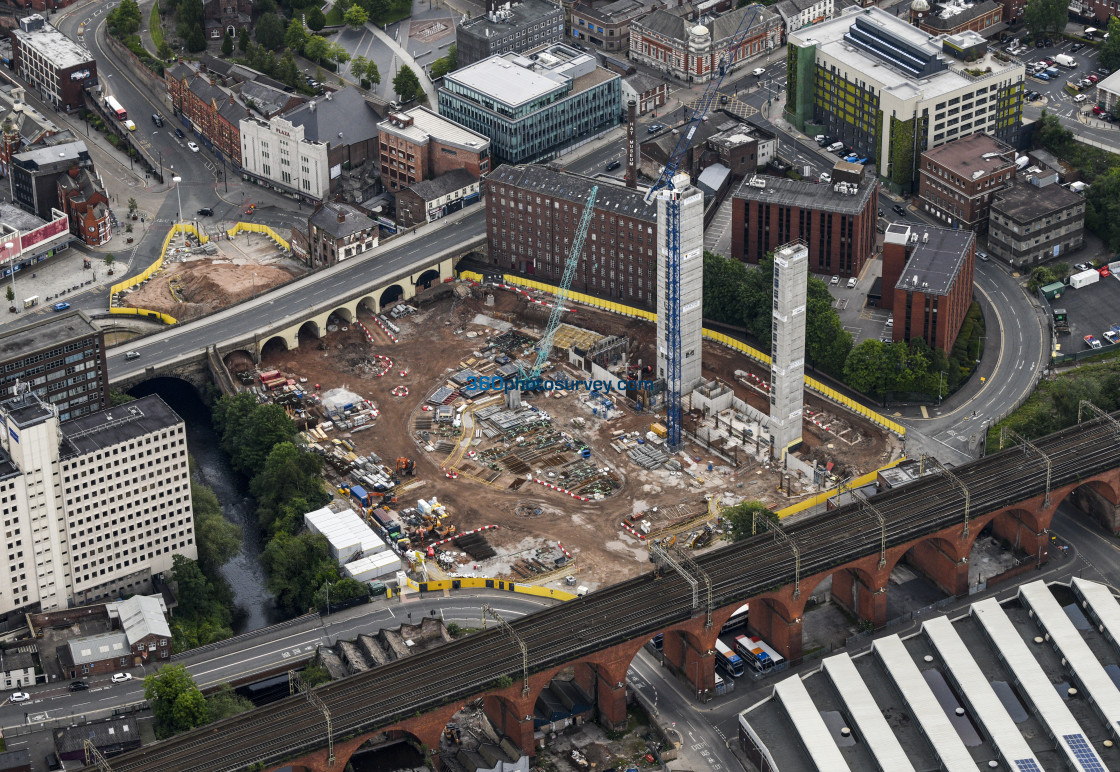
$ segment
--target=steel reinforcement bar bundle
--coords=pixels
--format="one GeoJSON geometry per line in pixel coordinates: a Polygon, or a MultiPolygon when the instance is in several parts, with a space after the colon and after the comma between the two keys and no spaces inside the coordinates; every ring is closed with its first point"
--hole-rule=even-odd
{"type": "MultiPolygon", "coordinates": [[[[331,711],[336,743],[357,733],[386,727],[421,712],[464,699],[493,687],[499,676],[521,679],[520,649],[495,628],[318,688],[316,692],[331,711]]],[[[650,637],[666,626],[695,616],[690,585],[672,571],[661,575],[647,574],[520,619],[512,624],[527,645],[533,672],[567,662],[629,639],[650,637]]],[[[299,695],[113,759],[114,772],[139,772],[153,769],[206,772],[242,769],[252,764],[293,758],[325,745],[325,723],[320,711],[299,695]]],[[[790,547],[767,532],[697,557],[695,562],[712,579],[714,605],[718,607],[760,595],[794,580],[794,559],[790,547]]],[[[935,473],[875,497],[872,504],[885,520],[887,548],[964,522],[964,491],[946,475],[935,473]]],[[[881,550],[880,520],[857,502],[787,528],[801,552],[801,578],[822,572],[881,550]]],[[[1045,462],[1035,451],[1015,446],[953,470],[954,477],[969,490],[972,519],[1044,492],[1045,462]]],[[[1052,488],[1058,488],[1120,465],[1120,436],[1114,423],[1097,418],[1034,441],[1034,445],[1052,460],[1052,488]]]]}

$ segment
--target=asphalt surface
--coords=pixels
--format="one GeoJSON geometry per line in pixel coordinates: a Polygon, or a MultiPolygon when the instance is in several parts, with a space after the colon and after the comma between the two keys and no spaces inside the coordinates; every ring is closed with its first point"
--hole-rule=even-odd
{"type": "Polygon", "coordinates": [[[110,383],[135,376],[151,367],[158,368],[191,358],[210,345],[221,346],[257,336],[262,343],[275,332],[320,312],[334,300],[352,297],[356,287],[373,287],[399,272],[410,272],[436,254],[481,237],[485,232],[485,212],[477,205],[393,241],[366,254],[305,276],[295,282],[199,320],[184,323],[130,343],[128,349],[141,353],[139,358],[127,362],[124,347],[109,349],[108,368],[110,383]]]}

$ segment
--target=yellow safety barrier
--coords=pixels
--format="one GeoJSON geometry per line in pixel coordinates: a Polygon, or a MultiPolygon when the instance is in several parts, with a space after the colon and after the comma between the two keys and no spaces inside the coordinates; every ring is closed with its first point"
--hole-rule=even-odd
{"type": "Polygon", "coordinates": [[[165,313],[144,309],[115,306],[115,300],[117,294],[146,281],[162,268],[167,251],[173,238],[177,235],[185,233],[193,234],[202,245],[209,241],[209,237],[204,233],[199,232],[193,224],[182,224],[176,223],[169,230],[163,242],[159,257],[140,274],[111,286],[110,293],[110,314],[143,316],[158,319],[164,323],[170,325],[177,324],[177,319],[165,313]]]}
{"type": "MultiPolygon", "coordinates": [[[[880,426],[901,438],[907,434],[905,427],[881,415],[874,410],[851,399],[811,377],[804,375],[804,383],[810,389],[880,426]]],[[[581,303],[624,315],[656,322],[656,314],[634,307],[608,301],[581,293],[569,292],[567,297],[574,302],[581,303]]],[[[741,352],[753,359],[769,366],[771,362],[770,356],[726,334],[706,328],[702,330],[703,337],[741,352]]],[[[503,277],[506,284],[522,286],[555,295],[558,287],[508,274],[503,277]]]]}
{"type": "Polygon", "coordinates": [[[177,323],[177,319],[167,314],[147,309],[114,306],[110,308],[110,313],[116,315],[125,315],[142,316],[156,319],[168,325],[173,325],[177,323]]]}
{"type": "Polygon", "coordinates": [[[232,238],[242,232],[252,232],[265,234],[280,247],[290,252],[290,246],[289,242],[280,236],[268,226],[263,224],[239,222],[227,232],[228,236],[232,238]]]}
{"type": "MultiPolygon", "coordinates": [[[[777,511],[778,518],[784,518],[803,511],[818,505],[837,495],[837,488],[832,488],[817,494],[790,506],[777,511]]],[[[860,476],[846,483],[844,487],[848,489],[857,488],[875,481],[879,472],[895,467],[906,458],[902,457],[874,471],[860,476]]]]}
{"type": "Polygon", "coordinates": [[[482,578],[470,578],[439,580],[423,582],[417,582],[410,578],[406,578],[407,584],[411,589],[419,591],[436,591],[460,589],[493,589],[567,601],[577,598],[575,594],[562,590],[540,587],[506,580],[482,578]]]}
{"type": "Polygon", "coordinates": [[[459,278],[465,280],[480,283],[484,281],[484,276],[479,273],[471,271],[459,271],[459,278]]]}

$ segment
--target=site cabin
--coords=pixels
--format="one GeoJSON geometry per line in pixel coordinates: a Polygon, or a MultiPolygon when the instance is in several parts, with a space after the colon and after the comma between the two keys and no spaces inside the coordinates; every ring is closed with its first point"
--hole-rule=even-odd
{"type": "Polygon", "coordinates": [[[716,663],[729,675],[736,678],[743,676],[744,668],[743,660],[728,646],[721,640],[717,639],[715,644],[716,650],[716,663]]]}
{"type": "Polygon", "coordinates": [[[1095,283],[1099,281],[1101,277],[1099,272],[1094,269],[1089,269],[1070,276],[1070,286],[1076,290],[1095,283]]]}

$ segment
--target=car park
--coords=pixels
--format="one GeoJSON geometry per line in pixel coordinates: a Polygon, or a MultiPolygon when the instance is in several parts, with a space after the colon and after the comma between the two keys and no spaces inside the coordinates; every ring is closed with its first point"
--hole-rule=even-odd
{"type": "Polygon", "coordinates": [[[129,681],[134,677],[129,673],[116,673],[112,675],[111,680],[114,683],[121,683],[129,681]]]}
{"type": "Polygon", "coordinates": [[[10,701],[13,703],[17,703],[26,701],[30,699],[30,696],[27,692],[18,691],[14,692],[10,695],[10,701]]]}
{"type": "Polygon", "coordinates": [[[837,275],[833,275],[830,280],[830,284],[834,286],[839,284],[841,278],[837,275]]]}
{"type": "Polygon", "coordinates": [[[187,147],[193,152],[199,152],[199,147],[196,143],[192,141],[187,141],[187,147]]]}
{"type": "Polygon", "coordinates": [[[608,163],[606,167],[606,171],[612,171],[618,169],[621,165],[621,161],[617,160],[614,160],[608,163]]]}
{"type": "Polygon", "coordinates": [[[76,680],[70,682],[68,686],[69,691],[80,691],[89,689],[89,685],[86,681],[80,680],[76,680]]]}
{"type": "Polygon", "coordinates": [[[70,304],[65,302],[59,302],[52,306],[53,310],[57,312],[64,311],[70,308],[70,304]]]}

